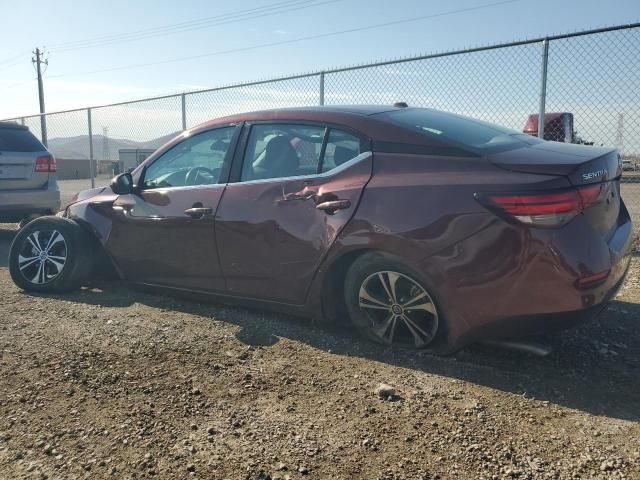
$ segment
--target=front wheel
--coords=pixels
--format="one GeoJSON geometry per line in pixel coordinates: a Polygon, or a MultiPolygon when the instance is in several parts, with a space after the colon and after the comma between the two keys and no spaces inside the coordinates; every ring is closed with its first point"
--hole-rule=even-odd
{"type": "Polygon", "coordinates": [[[87,239],[86,234],[79,225],[67,219],[56,217],[39,217],[21,228],[11,244],[9,258],[10,274],[15,284],[24,290],[45,293],[57,293],[69,291],[80,287],[87,277],[91,265],[87,250],[87,239]]]}
{"type": "Polygon", "coordinates": [[[347,274],[345,281],[345,300],[353,323],[364,336],[378,343],[415,349],[433,348],[441,332],[443,322],[435,302],[424,283],[417,279],[415,274],[399,262],[384,254],[373,253],[364,255],[354,262],[347,274]]]}

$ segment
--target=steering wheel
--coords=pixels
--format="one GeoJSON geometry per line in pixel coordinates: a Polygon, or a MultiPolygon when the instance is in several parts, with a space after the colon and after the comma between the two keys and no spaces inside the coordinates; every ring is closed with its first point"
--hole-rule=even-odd
{"type": "Polygon", "coordinates": [[[201,173],[206,173],[214,179],[214,184],[218,179],[221,168],[211,169],[201,166],[197,166],[188,170],[185,177],[185,185],[198,185],[198,178],[201,173]]]}

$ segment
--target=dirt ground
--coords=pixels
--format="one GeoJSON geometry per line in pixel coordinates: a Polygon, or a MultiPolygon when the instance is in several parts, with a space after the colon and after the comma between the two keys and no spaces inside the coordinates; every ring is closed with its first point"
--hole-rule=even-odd
{"type": "Polygon", "coordinates": [[[640,478],[640,257],[636,257],[622,293],[597,321],[552,339],[556,352],[544,358],[480,346],[471,347],[451,357],[388,350],[362,341],[347,331],[326,332],[298,319],[215,304],[202,304],[136,292],[118,283],[106,283],[65,296],[31,296],[16,289],[7,271],[7,249],[15,231],[6,224],[0,230],[0,478],[99,479],[103,478],[296,479],[549,479],[640,478]],[[393,386],[396,396],[381,398],[373,392],[379,382],[393,386]]]}

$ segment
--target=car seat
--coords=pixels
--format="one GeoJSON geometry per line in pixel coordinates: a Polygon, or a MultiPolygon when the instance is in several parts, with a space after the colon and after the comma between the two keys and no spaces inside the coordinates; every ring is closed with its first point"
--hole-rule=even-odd
{"type": "Polygon", "coordinates": [[[273,178],[294,176],[298,174],[299,160],[298,156],[288,137],[281,135],[270,140],[265,149],[265,156],[260,165],[259,171],[254,170],[257,178],[273,178]]]}

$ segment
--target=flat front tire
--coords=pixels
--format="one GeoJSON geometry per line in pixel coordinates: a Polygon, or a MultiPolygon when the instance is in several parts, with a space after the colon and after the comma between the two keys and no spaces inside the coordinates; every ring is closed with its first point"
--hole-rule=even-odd
{"type": "Polygon", "coordinates": [[[88,241],[86,232],[73,221],[63,218],[47,216],[35,219],[19,230],[10,247],[9,262],[10,274],[15,284],[23,290],[46,293],[58,293],[70,291],[79,288],[86,279],[91,268],[91,263],[88,253],[88,241]]]}
{"type": "Polygon", "coordinates": [[[440,337],[443,321],[435,301],[428,289],[411,270],[392,257],[378,253],[368,253],[357,259],[350,268],[345,279],[345,300],[352,321],[362,335],[375,342],[390,346],[396,346],[413,349],[425,349],[434,347],[440,337]]]}

